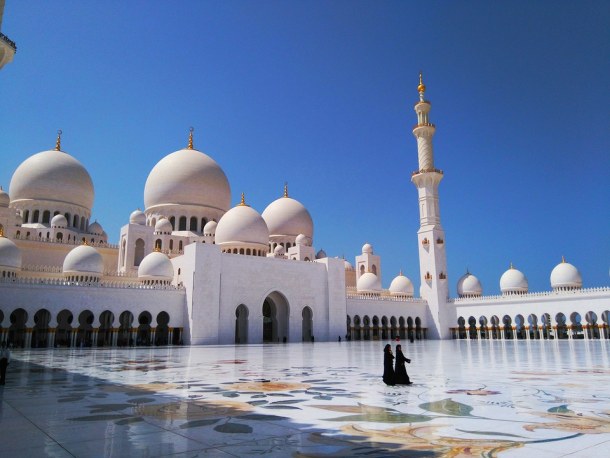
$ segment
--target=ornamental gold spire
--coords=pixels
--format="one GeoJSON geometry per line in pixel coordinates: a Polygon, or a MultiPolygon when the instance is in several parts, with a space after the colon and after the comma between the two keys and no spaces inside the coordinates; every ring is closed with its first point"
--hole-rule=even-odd
{"type": "Polygon", "coordinates": [[[419,73],[419,84],[417,88],[418,91],[420,96],[420,101],[423,102],[424,100],[424,95],[426,88],[426,87],[423,82],[423,75],[421,71],[419,73]]]}
{"type": "Polygon", "coordinates": [[[288,196],[289,198],[288,193],[288,186],[287,182],[285,182],[284,187],[284,192],[283,197],[287,198],[288,196]]]}
{"type": "Polygon", "coordinates": [[[562,263],[566,263],[565,258],[562,254],[562,263]]]}
{"type": "Polygon", "coordinates": [[[155,244],[154,252],[161,252],[160,242],[159,244],[159,242],[155,244]]]}
{"type": "Polygon", "coordinates": [[[62,130],[58,130],[57,132],[57,136],[55,150],[57,151],[61,151],[61,140],[62,130]]]}
{"type": "Polygon", "coordinates": [[[245,202],[245,195],[242,191],[241,196],[241,201],[239,205],[240,206],[247,206],[247,204],[245,202]]]}
{"type": "Polygon", "coordinates": [[[193,144],[193,134],[194,128],[192,127],[190,127],[189,132],[189,138],[188,142],[187,149],[193,150],[194,149],[193,144]]]}

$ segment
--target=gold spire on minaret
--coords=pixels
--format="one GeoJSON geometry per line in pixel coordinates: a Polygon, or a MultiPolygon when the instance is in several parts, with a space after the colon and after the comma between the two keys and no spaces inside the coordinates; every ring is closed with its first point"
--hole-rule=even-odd
{"type": "Polygon", "coordinates": [[[288,186],[287,182],[285,182],[284,187],[284,192],[283,197],[287,198],[288,196],[288,186]]]}
{"type": "Polygon", "coordinates": [[[247,206],[247,204],[245,202],[245,195],[242,191],[241,196],[241,201],[239,205],[240,206],[247,206]]]}
{"type": "Polygon", "coordinates": [[[421,70],[419,73],[419,84],[417,88],[417,89],[419,93],[421,103],[422,102],[424,101],[424,95],[426,88],[426,87],[423,82],[423,76],[421,70]]]}
{"type": "Polygon", "coordinates": [[[58,130],[57,132],[57,136],[55,150],[57,151],[61,151],[61,140],[62,130],[58,130]]]}
{"type": "Polygon", "coordinates": [[[189,132],[189,138],[187,148],[191,150],[194,149],[193,144],[193,134],[194,128],[192,127],[190,127],[189,132]]]}

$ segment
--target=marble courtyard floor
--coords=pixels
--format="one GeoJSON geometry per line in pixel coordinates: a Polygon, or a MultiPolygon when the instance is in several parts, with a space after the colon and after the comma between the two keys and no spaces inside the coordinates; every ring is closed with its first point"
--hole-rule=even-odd
{"type": "Polygon", "coordinates": [[[0,388],[0,443],[2,456],[102,457],[185,456],[251,457],[261,455],[273,457],[361,457],[450,457],[473,456],[528,457],[603,457],[610,448],[610,341],[421,341],[413,343],[402,342],[404,353],[413,362],[407,367],[414,386],[387,387],[381,382],[383,342],[362,342],[121,349],[94,349],[14,350],[6,385],[0,388]]]}

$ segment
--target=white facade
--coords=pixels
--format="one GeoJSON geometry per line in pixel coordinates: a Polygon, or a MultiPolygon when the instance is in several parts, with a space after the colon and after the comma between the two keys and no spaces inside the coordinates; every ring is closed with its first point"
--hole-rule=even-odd
{"type": "Polygon", "coordinates": [[[439,186],[444,173],[435,168],[432,139],[436,129],[430,121],[430,103],[424,99],[425,88],[420,75],[419,100],[415,105],[417,124],[412,131],[417,141],[418,167],[410,179],[417,188],[420,226],[412,241],[419,246],[420,285],[399,274],[386,291],[381,287],[381,258],[367,242],[353,265],[343,259],[329,258],[323,250],[315,251],[313,219],[303,204],[285,194],[269,204],[262,214],[247,205],[244,195],[240,204],[230,209],[231,193],[229,182],[220,165],[203,152],[194,149],[192,130],[187,147],[166,156],[151,168],[144,191],[145,211],[135,210],[120,231],[118,245],[111,245],[100,223],[91,221],[94,190],[89,174],[79,161],[61,150],[59,135],[54,149],[27,157],[14,173],[8,192],[0,191],[0,340],[27,347],[91,345],[96,346],[261,343],[348,339],[435,338],[609,338],[610,288],[582,289],[582,279],[576,267],[563,261],[551,272],[551,292],[529,293],[526,276],[512,266],[499,280],[503,296],[486,297],[478,279],[468,272],[458,283],[459,298],[449,298],[445,234],[441,224],[439,186]]]}

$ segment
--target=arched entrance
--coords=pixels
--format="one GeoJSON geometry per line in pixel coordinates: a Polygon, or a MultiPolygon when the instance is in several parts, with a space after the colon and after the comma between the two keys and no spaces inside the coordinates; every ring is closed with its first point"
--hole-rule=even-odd
{"type": "Polygon", "coordinates": [[[158,314],[156,319],[157,323],[155,335],[155,340],[154,344],[158,346],[164,346],[169,344],[169,326],[170,317],[168,313],[163,311],[158,314]]]}
{"type": "Polygon", "coordinates": [[[244,304],[240,304],[237,308],[235,314],[236,314],[235,329],[235,344],[243,344],[248,343],[248,317],[249,313],[248,309],[244,304]]]}
{"type": "Polygon", "coordinates": [[[305,342],[309,342],[313,341],[313,314],[311,308],[307,306],[303,308],[302,315],[302,340],[305,342]]]}
{"type": "Polygon", "coordinates": [[[288,303],[284,296],[278,292],[273,292],[265,299],[262,307],[263,317],[263,343],[274,342],[278,342],[288,339],[289,321],[289,308],[288,303]]]}
{"type": "Polygon", "coordinates": [[[26,325],[28,318],[27,312],[24,309],[20,308],[13,311],[10,315],[10,322],[11,324],[9,328],[8,339],[8,344],[11,345],[11,344],[15,347],[24,347],[26,342],[25,338],[26,334],[26,325]]]}
{"type": "Polygon", "coordinates": [[[106,346],[112,346],[112,331],[113,327],[114,317],[113,313],[109,311],[105,311],[101,313],[99,320],[100,322],[100,326],[98,330],[97,342],[97,346],[101,347],[106,346]]]}
{"type": "Polygon", "coordinates": [[[32,337],[31,348],[45,348],[47,347],[49,332],[49,324],[51,317],[51,315],[49,311],[45,309],[40,309],[42,310],[38,310],[34,316],[34,322],[35,324],[32,331],[32,337]]]}

